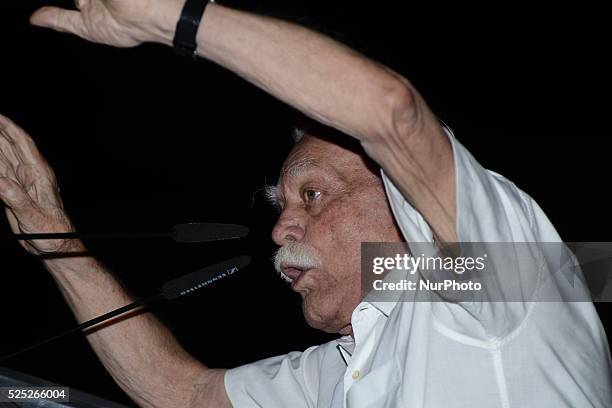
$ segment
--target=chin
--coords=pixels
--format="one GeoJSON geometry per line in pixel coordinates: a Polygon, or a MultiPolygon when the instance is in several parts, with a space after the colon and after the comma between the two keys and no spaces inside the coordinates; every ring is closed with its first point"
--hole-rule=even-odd
{"type": "Polygon", "coordinates": [[[319,301],[314,301],[304,298],[302,305],[303,312],[306,322],[313,328],[329,333],[340,333],[348,325],[350,325],[350,317],[346,323],[339,317],[339,308],[335,308],[319,301]]]}

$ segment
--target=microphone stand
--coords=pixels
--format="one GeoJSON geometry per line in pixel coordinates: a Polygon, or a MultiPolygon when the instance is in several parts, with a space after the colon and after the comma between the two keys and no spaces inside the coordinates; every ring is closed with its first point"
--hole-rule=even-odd
{"type": "Polygon", "coordinates": [[[0,240],[40,240],[63,239],[123,239],[146,238],[160,238],[171,237],[171,233],[167,232],[135,233],[87,233],[65,232],[63,233],[42,233],[20,234],[15,234],[7,236],[0,236],[0,240]]]}
{"type": "Polygon", "coordinates": [[[250,230],[245,226],[234,224],[208,223],[185,223],[174,225],[169,231],[159,232],[130,232],[126,233],[108,232],[62,232],[40,233],[23,233],[8,235],[0,235],[0,241],[20,240],[39,240],[62,239],[136,239],[169,238],[178,243],[196,243],[236,239],[246,236],[250,230]]]}
{"type": "Polygon", "coordinates": [[[99,323],[120,315],[141,306],[163,298],[162,292],[158,294],[139,300],[122,307],[116,309],[97,317],[84,322],[75,327],[62,332],[51,337],[26,347],[8,355],[3,356],[0,360],[1,363],[11,358],[51,342],[75,332],[84,330],[99,323]]]}
{"type": "Polygon", "coordinates": [[[161,291],[154,295],[134,302],[84,322],[75,327],[60,333],[10,354],[0,358],[0,363],[21,354],[56,340],[75,332],[81,331],[116,316],[121,315],[140,306],[142,306],[161,299],[172,300],[188,295],[220,280],[231,276],[236,272],[246,267],[250,263],[251,258],[247,256],[240,256],[195,271],[171,280],[162,285],[161,291]]]}

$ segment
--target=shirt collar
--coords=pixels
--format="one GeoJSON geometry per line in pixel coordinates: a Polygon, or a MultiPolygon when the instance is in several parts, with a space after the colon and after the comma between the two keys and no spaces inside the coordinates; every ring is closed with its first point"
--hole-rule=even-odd
{"type": "MultiPolygon", "coordinates": [[[[357,307],[357,309],[364,306],[364,304],[372,306],[382,313],[385,317],[389,317],[398,302],[401,301],[402,291],[394,291],[392,292],[388,292],[378,293],[370,292],[357,307]]],[[[391,282],[398,281],[406,276],[406,272],[396,269],[389,272],[382,280],[386,282],[391,282]]]]}
{"type": "Polygon", "coordinates": [[[364,302],[371,305],[378,310],[386,317],[388,318],[392,311],[395,307],[397,303],[397,301],[367,301],[369,302],[364,302]]]}

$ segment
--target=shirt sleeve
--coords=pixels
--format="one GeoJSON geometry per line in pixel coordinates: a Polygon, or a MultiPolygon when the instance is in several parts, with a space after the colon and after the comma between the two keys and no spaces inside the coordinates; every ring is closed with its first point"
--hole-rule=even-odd
{"type": "MultiPolygon", "coordinates": [[[[482,248],[482,252],[489,252],[485,274],[481,275],[483,290],[461,293],[458,298],[445,298],[432,302],[432,309],[440,324],[463,334],[488,340],[506,335],[519,325],[527,315],[541,280],[544,256],[528,244],[542,241],[561,242],[553,226],[533,199],[504,177],[482,167],[470,153],[454,136],[451,130],[444,127],[452,147],[455,170],[456,194],[456,231],[461,247],[482,248]]],[[[404,237],[412,251],[421,243],[425,246],[434,247],[432,231],[426,221],[382,170],[382,175],[391,208],[404,237]]]]}
{"type": "Polygon", "coordinates": [[[225,375],[225,385],[227,394],[234,407],[247,408],[253,407],[280,408],[292,407],[299,408],[315,407],[317,399],[318,377],[322,350],[322,346],[313,346],[302,352],[293,352],[283,355],[269,358],[228,370],[225,375]]]}
{"type": "MultiPolygon", "coordinates": [[[[533,200],[503,176],[482,167],[466,148],[456,139],[449,127],[443,126],[452,147],[455,171],[457,209],[456,220],[457,235],[460,242],[510,242],[529,241],[537,238],[533,228],[534,224],[533,200]]],[[[381,170],[389,201],[399,226],[407,242],[432,242],[432,232],[428,224],[421,215],[402,194],[385,173],[381,170]]],[[[543,227],[551,238],[559,239],[548,221],[543,227]]]]}

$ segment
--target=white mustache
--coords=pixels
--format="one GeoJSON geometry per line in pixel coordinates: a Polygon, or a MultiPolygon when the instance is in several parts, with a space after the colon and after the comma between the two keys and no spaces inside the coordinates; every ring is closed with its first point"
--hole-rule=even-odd
{"type": "Polygon", "coordinates": [[[281,278],[290,283],[293,282],[291,278],[284,274],[281,268],[281,264],[290,264],[305,270],[308,269],[318,268],[320,264],[316,258],[311,254],[305,245],[295,242],[290,242],[276,250],[273,259],[275,270],[277,271],[281,278]]]}

